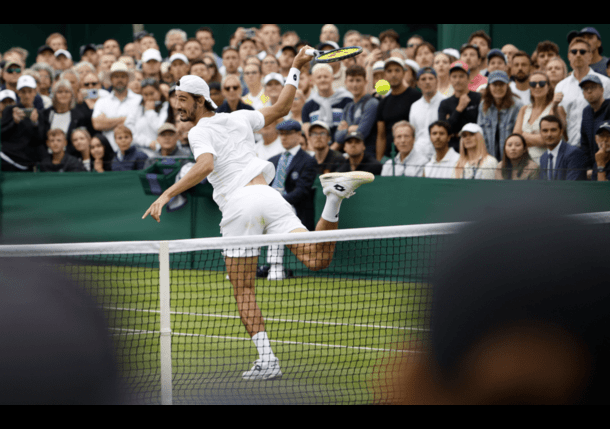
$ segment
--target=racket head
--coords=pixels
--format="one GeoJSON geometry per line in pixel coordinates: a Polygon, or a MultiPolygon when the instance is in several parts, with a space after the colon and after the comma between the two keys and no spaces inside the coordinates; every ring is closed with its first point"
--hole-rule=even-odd
{"type": "Polygon", "coordinates": [[[359,46],[352,46],[348,47],[343,47],[343,48],[320,52],[320,53],[315,59],[316,62],[321,63],[330,63],[339,61],[359,55],[363,50],[363,48],[359,46]]]}

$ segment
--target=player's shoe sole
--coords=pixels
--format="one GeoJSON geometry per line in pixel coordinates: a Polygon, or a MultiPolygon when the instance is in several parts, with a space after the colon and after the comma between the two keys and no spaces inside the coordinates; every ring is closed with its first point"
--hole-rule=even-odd
{"type": "Polygon", "coordinates": [[[280,369],[278,357],[273,360],[274,361],[268,362],[264,362],[259,359],[255,361],[253,366],[250,370],[243,373],[241,377],[245,380],[273,380],[281,378],[282,374],[280,369]]]}
{"type": "Polygon", "coordinates": [[[371,183],[374,179],[374,175],[372,173],[359,171],[352,171],[354,172],[334,173],[321,174],[320,179],[324,194],[332,193],[342,198],[348,198],[354,195],[356,189],[363,184],[371,183]]]}

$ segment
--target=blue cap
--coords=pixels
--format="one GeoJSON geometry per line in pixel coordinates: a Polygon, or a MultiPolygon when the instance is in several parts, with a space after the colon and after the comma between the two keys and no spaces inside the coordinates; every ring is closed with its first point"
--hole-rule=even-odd
{"type": "Polygon", "coordinates": [[[488,61],[489,60],[494,57],[497,56],[502,58],[505,63],[506,64],[507,64],[507,60],[505,55],[504,54],[500,49],[495,48],[491,50],[490,50],[487,56],[488,61]]]}
{"type": "Polygon", "coordinates": [[[596,132],[596,134],[599,134],[600,132],[605,130],[606,131],[610,132],[610,121],[606,121],[602,123],[601,123],[596,132]]]}
{"type": "Polygon", "coordinates": [[[291,119],[284,121],[277,125],[276,129],[280,131],[301,131],[301,125],[298,121],[291,119]]]}
{"type": "MultiPolygon", "coordinates": [[[[592,34],[596,35],[599,40],[602,41],[601,36],[599,32],[593,27],[584,27],[578,34],[577,32],[577,36],[581,36],[585,34],[592,34]]],[[[598,53],[601,55],[603,52],[603,48],[600,44],[600,46],[598,49],[598,53]]],[[[570,40],[567,41],[570,42],[570,40]]]]}
{"type": "Polygon", "coordinates": [[[582,88],[585,83],[588,82],[592,82],[597,84],[601,86],[603,86],[601,81],[599,77],[595,75],[591,74],[587,75],[581,80],[581,81],[579,85],[582,88]]]}
{"type": "Polygon", "coordinates": [[[501,70],[496,70],[489,73],[487,80],[488,78],[488,83],[491,84],[495,82],[502,82],[506,84],[509,84],[510,80],[506,72],[505,72],[501,70]]]}
{"type": "Polygon", "coordinates": [[[417,77],[416,75],[417,80],[424,74],[428,73],[433,75],[437,78],[437,74],[435,70],[431,67],[422,67],[417,73],[417,77]]]}

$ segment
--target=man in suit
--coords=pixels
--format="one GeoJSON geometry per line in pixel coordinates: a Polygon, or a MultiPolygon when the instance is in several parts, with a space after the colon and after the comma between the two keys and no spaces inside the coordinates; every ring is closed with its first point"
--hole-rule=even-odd
{"type": "MultiPolygon", "coordinates": [[[[291,119],[282,122],[276,126],[279,134],[284,151],[268,160],[276,167],[276,176],[271,186],[280,192],[287,202],[293,206],[297,216],[308,230],[315,230],[314,213],[314,196],[313,185],[317,175],[317,161],[301,149],[299,142],[301,130],[301,123],[291,119]]],[[[268,280],[283,280],[286,276],[282,265],[284,246],[269,246],[267,261],[270,265],[267,277],[268,280]]]]}
{"type": "Polygon", "coordinates": [[[568,144],[562,139],[563,127],[561,120],[557,117],[553,115],[549,115],[542,118],[540,122],[540,133],[547,150],[540,158],[540,174],[539,178],[542,180],[586,180],[587,158],[586,154],[579,148],[568,144]]]}

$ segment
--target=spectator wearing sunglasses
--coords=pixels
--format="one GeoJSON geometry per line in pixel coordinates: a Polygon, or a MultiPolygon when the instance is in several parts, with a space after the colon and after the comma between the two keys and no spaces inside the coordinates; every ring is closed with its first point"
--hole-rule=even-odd
{"type": "Polygon", "coordinates": [[[575,37],[570,43],[568,51],[568,60],[573,70],[572,74],[565,79],[558,83],[555,89],[556,94],[562,94],[559,105],[565,109],[567,116],[567,143],[573,146],[580,146],[581,134],[581,126],[583,110],[588,104],[584,97],[582,89],[579,85],[585,76],[592,75],[598,76],[604,88],[604,99],[610,98],[610,79],[607,77],[594,71],[590,66],[592,59],[592,52],[590,44],[583,38],[579,37],[575,37]]]}
{"type": "MultiPolygon", "coordinates": [[[[17,94],[17,102],[19,102],[19,93],[17,90],[17,83],[19,79],[23,74],[25,67],[22,62],[15,60],[7,60],[2,70],[2,85],[0,86],[0,90],[9,89],[17,94]]],[[[44,110],[44,103],[40,94],[36,93],[34,100],[34,106],[39,110],[44,110]]]]}
{"type": "Polygon", "coordinates": [[[607,76],[606,64],[610,58],[601,55],[603,52],[602,42],[600,33],[594,27],[586,27],[581,30],[578,36],[584,38],[590,44],[592,53],[591,65],[590,66],[594,71],[603,75],[607,76]]]}
{"type": "Polygon", "coordinates": [[[142,100],[140,104],[133,112],[134,119],[131,121],[135,124],[133,136],[133,144],[141,151],[145,153],[150,157],[160,148],[157,138],[159,128],[167,121],[168,117],[169,102],[166,99],[161,90],[159,81],[152,78],[148,78],[141,81],[141,92],[142,100]]]}
{"type": "Polygon", "coordinates": [[[221,85],[221,89],[225,99],[223,103],[217,108],[216,113],[230,113],[239,110],[253,110],[255,108],[241,101],[242,86],[238,75],[230,74],[223,78],[221,85]]]}
{"type": "Polygon", "coordinates": [[[553,115],[560,118],[565,125],[566,115],[563,107],[559,106],[559,98],[555,96],[554,90],[550,83],[550,79],[548,75],[540,71],[536,71],[529,76],[529,85],[531,90],[530,103],[521,107],[514,128],[514,132],[523,136],[526,142],[528,150],[530,156],[536,163],[540,164],[540,158],[546,149],[540,133],[540,119],[548,115],[553,115]]]}

